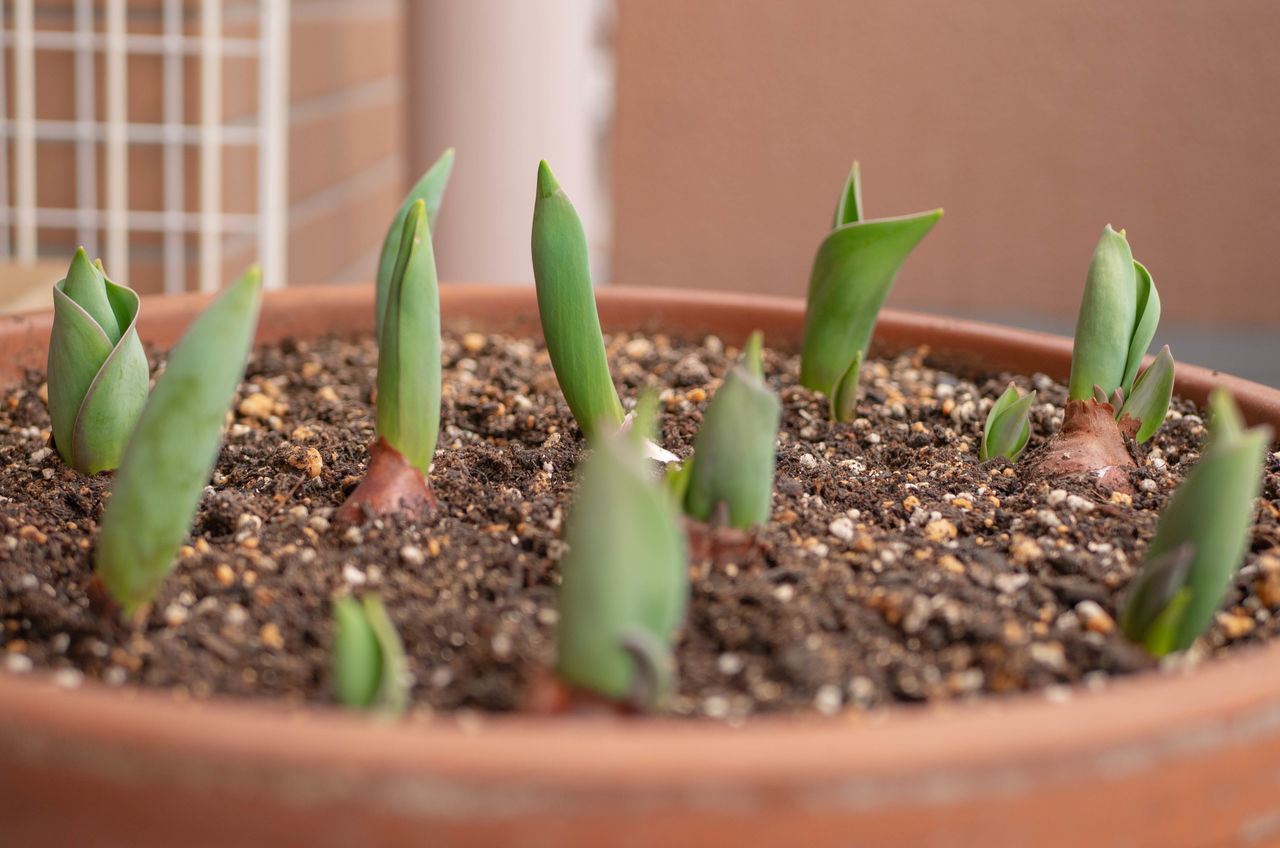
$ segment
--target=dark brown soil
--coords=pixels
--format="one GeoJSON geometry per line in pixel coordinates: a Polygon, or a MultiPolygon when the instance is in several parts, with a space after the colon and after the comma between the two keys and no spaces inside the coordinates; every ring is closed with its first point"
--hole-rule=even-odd
{"type": "MultiPolygon", "coordinates": [[[[253,356],[219,463],[174,572],[144,620],[127,624],[103,617],[90,607],[91,549],[110,478],[75,475],[46,446],[49,425],[41,373],[0,394],[0,663],[10,674],[48,668],[67,687],[89,678],[169,688],[182,698],[228,694],[329,703],[330,598],[341,593],[379,589],[407,647],[417,710],[515,710],[533,672],[553,662],[560,531],[582,442],[559,394],[545,351],[525,340],[470,335],[447,339],[443,427],[432,480],[442,510],[427,519],[387,521],[339,532],[328,519],[362,475],[372,431],[373,344],[332,339],[259,350],[253,356]]],[[[1116,605],[1153,531],[1159,509],[1201,446],[1206,431],[1195,407],[1180,401],[1154,441],[1139,450],[1134,497],[1109,497],[1080,480],[1056,489],[1027,481],[1003,459],[979,464],[976,451],[986,411],[1010,378],[1006,374],[961,378],[934,369],[920,352],[867,366],[858,421],[829,424],[823,400],[797,385],[798,358],[767,352],[766,372],[783,399],[774,518],[761,534],[765,555],[753,566],[692,564],[693,598],[679,649],[681,687],[676,712],[730,719],[776,710],[862,710],[902,701],[941,700],[1040,687],[1061,698],[1067,684],[1104,685],[1107,677],[1156,666],[1114,628],[1116,605]]],[[[685,347],[657,338],[617,336],[609,341],[615,376],[628,399],[652,381],[662,385],[664,446],[685,456],[705,405],[736,352],[714,337],[685,347]]],[[[1250,552],[1212,630],[1181,664],[1280,632],[1280,462],[1272,454],[1250,552]]],[[[1032,449],[1060,423],[1064,388],[1040,375],[1016,382],[1038,390],[1032,449]]]]}

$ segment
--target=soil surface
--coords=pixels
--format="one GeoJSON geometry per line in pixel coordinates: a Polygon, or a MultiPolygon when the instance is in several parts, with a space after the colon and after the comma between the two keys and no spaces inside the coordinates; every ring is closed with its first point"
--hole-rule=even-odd
{"type": "MultiPolygon", "coordinates": [[[[111,476],[84,478],[67,468],[50,448],[43,373],[0,393],[0,675],[49,669],[68,688],[88,679],[169,688],[178,697],[241,696],[332,703],[330,600],[341,594],[379,590],[408,650],[415,711],[518,710],[533,674],[553,664],[560,535],[583,443],[562,399],[544,350],[529,340],[469,334],[446,338],[442,432],[431,479],[442,509],[434,515],[341,530],[329,518],[362,475],[373,430],[374,345],[370,339],[297,342],[254,351],[214,475],[173,573],[148,612],[131,623],[102,615],[90,596],[91,554],[111,476]]],[[[680,691],[675,712],[731,720],[762,712],[869,710],[900,702],[954,699],[1033,688],[1068,698],[1071,684],[1102,687],[1110,676],[1157,667],[1114,626],[1117,605],[1154,530],[1158,512],[1202,445],[1206,433],[1199,409],[1178,401],[1155,439],[1138,449],[1134,496],[1109,496],[1083,480],[1033,484],[1004,459],[980,463],[976,457],[985,414],[1010,379],[1007,374],[958,376],[936,369],[923,351],[865,365],[856,422],[828,423],[824,399],[797,385],[798,357],[766,351],[766,375],[783,400],[773,518],[759,534],[763,552],[753,563],[692,563],[692,604],[679,644],[680,691]]],[[[626,400],[651,383],[661,387],[663,445],[682,457],[736,350],[716,337],[681,345],[666,338],[617,335],[608,340],[614,375],[626,400]]],[[[1187,655],[1162,664],[1166,670],[1267,638],[1280,630],[1280,460],[1271,453],[1249,553],[1211,630],[1187,655]]],[[[1037,389],[1031,450],[1040,447],[1060,422],[1066,388],[1038,374],[1014,379],[1022,390],[1037,389]]]]}

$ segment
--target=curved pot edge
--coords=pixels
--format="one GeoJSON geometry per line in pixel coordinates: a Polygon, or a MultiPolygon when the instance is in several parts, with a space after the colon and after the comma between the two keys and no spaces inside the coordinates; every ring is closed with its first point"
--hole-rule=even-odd
{"type": "MultiPolygon", "coordinates": [[[[267,705],[216,700],[206,704],[176,704],[159,692],[119,692],[94,683],[71,695],[40,677],[0,676],[0,749],[23,757],[48,757],[76,764],[88,748],[145,761],[154,769],[178,745],[183,767],[198,763],[263,772],[308,768],[352,774],[386,773],[479,781],[494,775],[513,782],[548,781],[574,785],[667,786],[715,780],[742,787],[843,780],[923,779],[940,771],[1017,773],[1031,781],[1098,772],[1122,749],[1154,768],[1169,758],[1191,756],[1215,746],[1245,747],[1280,736],[1280,682],[1272,671],[1280,662],[1280,644],[1198,668],[1185,676],[1145,675],[1117,682],[1102,693],[1074,692],[1067,706],[1033,695],[939,708],[897,709],[885,719],[853,723],[815,719],[753,719],[749,724],[753,744],[744,746],[743,730],[713,725],[649,721],[621,724],[580,721],[545,722],[521,717],[484,719],[484,733],[454,720],[387,727],[329,710],[286,711],[267,705]]],[[[926,331],[939,351],[969,340],[995,340],[1009,351],[1033,349],[1038,369],[1054,375],[1071,342],[1043,334],[1002,330],[978,323],[885,311],[877,335],[890,345],[919,343],[926,331]]],[[[300,290],[268,293],[263,321],[264,339],[293,334],[310,313],[322,314],[335,330],[366,329],[372,321],[352,320],[353,306],[371,302],[369,286],[327,292],[300,290]]],[[[615,288],[600,290],[600,311],[606,327],[661,319],[681,331],[700,324],[694,308],[725,301],[724,295],[615,288]]],[[[763,324],[786,343],[802,326],[803,302],[786,298],[732,296],[716,326],[724,335],[763,324]]],[[[519,311],[534,304],[531,287],[444,286],[441,305],[482,322],[496,301],[519,311]]],[[[1236,380],[1273,425],[1280,424],[1280,392],[1236,380]]],[[[1179,392],[1192,393],[1221,378],[1211,371],[1180,366],[1179,392]]],[[[0,325],[0,352],[10,343],[15,323],[28,337],[42,329],[38,314],[0,325]]],[[[203,297],[184,297],[161,308],[148,304],[154,322],[167,313],[186,316],[203,297]]]]}

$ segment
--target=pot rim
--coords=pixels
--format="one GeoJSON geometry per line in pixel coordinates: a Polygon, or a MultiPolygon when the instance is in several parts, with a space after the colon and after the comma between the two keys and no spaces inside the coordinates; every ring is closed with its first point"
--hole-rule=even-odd
{"type": "MultiPolygon", "coordinates": [[[[86,681],[74,694],[56,686],[50,673],[0,674],[0,754],[98,773],[176,776],[227,786],[290,776],[289,792],[298,793],[299,772],[324,797],[359,795],[375,803],[398,804],[372,776],[466,786],[497,779],[512,786],[651,789],[706,786],[753,788],[826,785],[831,803],[854,806],[903,794],[943,799],[1000,791],[1012,779],[1024,787],[1091,774],[1109,776],[1159,769],[1161,763],[1225,746],[1245,746],[1280,735],[1279,641],[1173,674],[1147,672],[1109,681],[1103,691],[1067,690],[1064,701],[1036,693],[984,697],[974,702],[904,707],[858,717],[766,716],[749,718],[743,728],[697,720],[462,715],[389,724],[331,707],[303,707],[220,697],[204,702],[178,702],[170,693],[86,681]]],[[[605,328],[658,319],[674,333],[716,329],[728,341],[762,323],[778,348],[798,342],[805,305],[797,298],[606,286],[596,293],[605,328]]],[[[890,348],[926,343],[942,354],[976,346],[998,370],[1020,361],[1030,370],[1061,377],[1070,357],[1070,339],[969,321],[884,310],[877,327],[877,342],[890,348]]],[[[298,288],[266,293],[258,341],[299,334],[305,321],[321,332],[372,328],[372,286],[298,288]]],[[[537,325],[533,287],[451,283],[441,287],[442,313],[481,325],[499,309],[537,325]]],[[[1177,392],[1202,402],[1212,384],[1227,383],[1252,421],[1265,420],[1280,429],[1280,391],[1194,366],[1178,366],[1177,392]]],[[[207,296],[147,299],[140,325],[144,338],[169,345],[207,296]]],[[[26,365],[47,336],[50,313],[33,313],[0,320],[0,361],[26,365]]]]}

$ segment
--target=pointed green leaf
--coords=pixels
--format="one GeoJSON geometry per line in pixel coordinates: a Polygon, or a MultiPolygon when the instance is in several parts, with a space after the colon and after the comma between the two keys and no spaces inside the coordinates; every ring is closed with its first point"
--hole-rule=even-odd
{"type": "Polygon", "coordinates": [[[69,298],[80,306],[102,329],[112,344],[116,343],[122,335],[120,323],[107,295],[104,275],[101,270],[90,262],[83,248],[78,248],[62,286],[62,290],[69,298]]]}
{"type": "Polygon", "coordinates": [[[833,402],[833,410],[852,411],[858,375],[850,367],[858,355],[865,357],[880,309],[905,259],[941,217],[942,209],[910,216],[862,221],[860,175],[856,163],[844,187],[836,217],[846,221],[856,214],[860,219],[835,227],[819,246],[811,273],[807,299],[801,369],[801,383],[808,388],[826,393],[829,397],[844,396],[838,403],[833,402]]]}
{"type": "Polygon", "coordinates": [[[683,617],[688,595],[686,538],[667,494],[652,476],[648,464],[633,441],[624,435],[605,433],[592,440],[592,450],[581,464],[577,496],[564,530],[569,549],[559,564],[562,581],[558,592],[559,616],[557,674],[568,683],[618,700],[643,696],[643,685],[634,655],[641,634],[647,634],[649,653],[671,654],[675,631],[683,617]]]}
{"type": "Polygon", "coordinates": [[[763,334],[759,329],[752,332],[745,343],[739,359],[739,364],[756,377],[760,379],[764,378],[763,363],[763,334]]]}
{"type": "Polygon", "coordinates": [[[1137,304],[1136,318],[1127,353],[1124,376],[1120,387],[1126,397],[1132,393],[1134,382],[1143,359],[1157,330],[1161,312],[1160,299],[1149,272],[1141,263],[1134,261],[1137,304]]]}
{"type": "Polygon", "coordinates": [[[409,706],[409,693],[407,685],[407,663],[402,642],[378,594],[367,594],[362,599],[363,611],[377,641],[380,660],[379,677],[374,706],[389,713],[403,713],[409,706]]]}
{"type": "Polygon", "coordinates": [[[48,386],[51,427],[55,446],[66,463],[75,468],[73,451],[75,423],[88,390],[113,348],[111,341],[95,320],[63,292],[61,281],[53,287],[54,317],[48,356],[48,386]]]}
{"type": "MultiPolygon", "coordinates": [[[[1152,627],[1162,620],[1165,625],[1176,624],[1185,608],[1186,602],[1182,604],[1175,617],[1167,614],[1168,608],[1178,595],[1185,593],[1189,602],[1190,592],[1185,587],[1195,555],[1195,545],[1188,540],[1156,556],[1147,558],[1133,580],[1120,610],[1120,624],[1123,631],[1133,639],[1143,641],[1150,647],[1152,627]]],[[[1168,638],[1169,634],[1161,634],[1155,641],[1163,644],[1168,638]]]]}
{"type": "Polygon", "coordinates": [[[856,419],[856,407],[861,366],[864,355],[862,351],[858,350],[846,371],[839,379],[830,397],[830,414],[833,421],[850,421],[856,419]]]}
{"type": "Polygon", "coordinates": [[[1107,225],[1091,260],[1076,326],[1069,383],[1069,399],[1092,398],[1095,384],[1100,386],[1106,396],[1123,385],[1127,358],[1137,319],[1138,288],[1135,263],[1123,232],[1117,232],[1107,225]]]}
{"type": "Polygon", "coordinates": [[[699,521],[708,521],[721,502],[729,506],[729,525],[744,529],[767,522],[770,514],[775,463],[775,445],[780,419],[781,404],[776,394],[758,377],[740,365],[733,367],[709,404],[695,439],[690,475],[684,502],[686,512],[699,521]]]}
{"type": "MultiPolygon", "coordinates": [[[[1262,425],[1243,432],[1240,415],[1228,392],[1217,388],[1210,397],[1210,436],[1201,458],[1185,477],[1164,509],[1147,553],[1147,559],[1135,578],[1138,588],[1155,581],[1143,572],[1160,568],[1161,556],[1186,544],[1195,551],[1183,587],[1191,593],[1177,619],[1174,637],[1168,641],[1169,650],[1185,650],[1208,627],[1246,551],[1257,497],[1261,486],[1264,452],[1271,439],[1270,429],[1262,425]]],[[[1135,641],[1151,644],[1141,625],[1150,618],[1145,605],[1122,617],[1127,635],[1135,641]]]]}
{"type": "Polygon", "coordinates": [[[433,459],[439,429],[441,388],[441,336],[438,285],[426,203],[419,199],[414,202],[405,218],[399,253],[391,279],[379,348],[376,421],[378,435],[383,437],[425,476],[433,459]]]}
{"type": "Polygon", "coordinates": [[[591,282],[585,233],[576,211],[552,174],[546,162],[540,162],[532,228],[531,249],[540,321],[556,377],[570,409],[584,435],[593,437],[599,426],[616,429],[622,422],[623,410],[610,375],[591,282]]]}
{"type": "Polygon", "coordinates": [[[454,148],[447,148],[410,191],[401,205],[389,226],[381,248],[376,280],[376,326],[377,338],[381,338],[382,326],[391,279],[400,250],[400,243],[404,229],[405,220],[411,207],[419,200],[424,202],[430,229],[433,234],[455,158],[454,148]]]}
{"type": "Polygon", "coordinates": [[[1152,363],[1135,381],[1132,392],[1117,414],[1118,420],[1127,415],[1137,419],[1141,424],[1135,436],[1135,442],[1143,443],[1153,435],[1165,419],[1171,400],[1174,381],[1174,363],[1169,347],[1165,345],[1152,363]]]}
{"type": "Polygon", "coordinates": [[[261,272],[254,266],[202,312],[171,351],[166,364],[128,442],[103,516],[94,565],[103,583],[128,613],[150,600],[163,581],[185,536],[218,454],[226,412],[244,370],[256,322],[261,285],[261,272]]]}
{"type": "Polygon", "coordinates": [[[855,160],[840,195],[833,219],[832,228],[837,228],[846,224],[855,223],[863,219],[859,163],[855,160]]]}
{"type": "Polygon", "coordinates": [[[995,456],[1001,456],[1016,462],[1028,443],[1030,434],[1029,411],[1035,400],[1035,391],[1021,398],[1015,386],[1011,381],[1006,390],[993,406],[987,417],[980,449],[980,460],[984,461],[995,456]]]}
{"type": "Polygon", "coordinates": [[[148,393],[149,367],[135,327],[140,300],[134,291],[109,281],[79,250],[69,270],[68,277],[54,285],[54,325],[51,333],[48,363],[49,404],[54,443],[64,461],[81,473],[90,474],[115,468],[148,393]],[[114,337],[81,305],[69,293],[69,289],[100,313],[114,337]]]}
{"type": "Polygon", "coordinates": [[[346,706],[360,708],[371,706],[377,696],[382,675],[382,657],[377,638],[362,605],[352,597],[340,597],[331,602],[334,625],[333,660],[335,690],[339,701],[346,706]]]}

